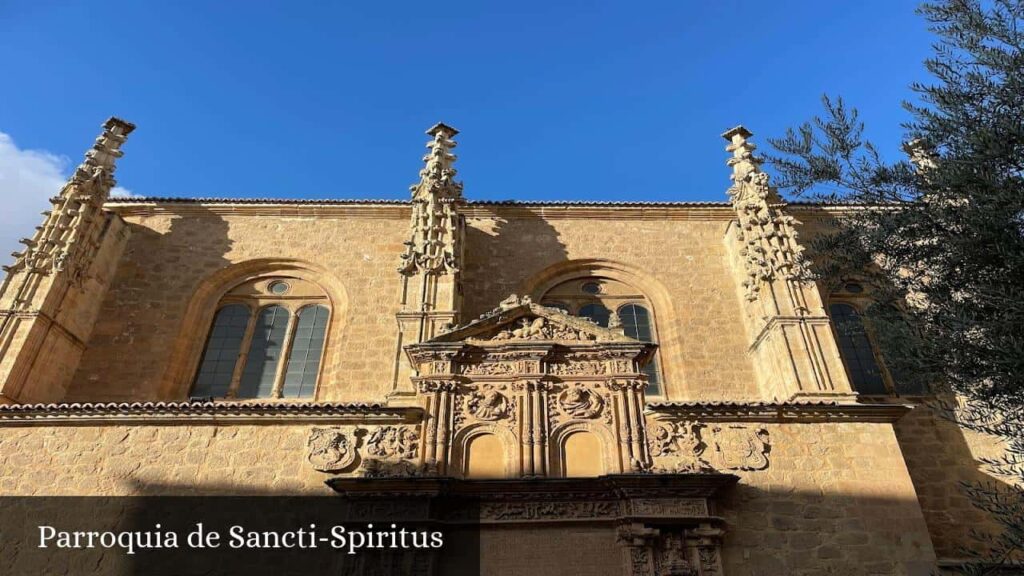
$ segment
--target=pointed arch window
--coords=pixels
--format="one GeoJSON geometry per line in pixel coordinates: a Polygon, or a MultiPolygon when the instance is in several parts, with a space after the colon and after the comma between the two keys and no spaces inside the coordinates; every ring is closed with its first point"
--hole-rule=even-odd
{"type": "Polygon", "coordinates": [[[314,396],[321,366],[330,314],[323,291],[310,283],[291,278],[265,278],[247,282],[230,291],[224,298],[215,316],[190,394],[194,397],[237,398],[309,398],[314,396]]]}
{"type": "Polygon", "coordinates": [[[855,307],[847,303],[834,303],[829,306],[830,316],[834,326],[841,357],[846,368],[852,385],[857,392],[864,394],[889,394],[878,362],[861,316],[855,307]]]}

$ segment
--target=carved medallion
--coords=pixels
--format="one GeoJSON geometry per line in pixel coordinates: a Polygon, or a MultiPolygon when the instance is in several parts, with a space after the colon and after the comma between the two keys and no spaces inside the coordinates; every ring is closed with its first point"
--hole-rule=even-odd
{"type": "Polygon", "coordinates": [[[573,418],[589,419],[597,417],[603,409],[604,403],[599,395],[589,390],[578,387],[572,387],[562,392],[558,398],[558,403],[559,407],[564,414],[573,418]]]}
{"type": "Polygon", "coordinates": [[[383,426],[373,431],[366,442],[366,454],[373,456],[388,459],[415,459],[419,445],[419,433],[411,427],[397,426],[383,426]]]}
{"type": "Polygon", "coordinates": [[[317,471],[331,472],[341,470],[352,464],[356,457],[356,450],[354,445],[348,438],[343,429],[335,427],[329,428],[313,428],[307,443],[309,450],[308,459],[317,471]]]}
{"type": "Polygon", "coordinates": [[[511,410],[511,404],[503,394],[493,389],[485,389],[472,393],[467,399],[466,403],[467,411],[479,420],[492,421],[503,419],[509,417],[511,410]]]}
{"type": "Polygon", "coordinates": [[[716,426],[711,429],[709,444],[713,451],[713,460],[719,469],[738,470],[761,470],[768,466],[767,454],[770,449],[768,430],[760,429],[755,431],[741,426],[716,426]]]}

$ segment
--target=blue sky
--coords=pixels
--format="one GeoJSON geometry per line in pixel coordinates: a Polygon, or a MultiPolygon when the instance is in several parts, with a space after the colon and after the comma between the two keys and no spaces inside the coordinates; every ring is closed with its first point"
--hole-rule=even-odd
{"type": "MultiPolygon", "coordinates": [[[[841,95],[861,110],[871,138],[890,156],[897,155],[909,82],[926,79],[922,63],[932,39],[913,2],[892,0],[833,1],[495,2],[171,2],[0,0],[0,45],[5,83],[0,95],[0,128],[13,150],[62,158],[64,174],[79,160],[106,117],[114,114],[138,124],[119,167],[118,182],[134,194],[158,196],[353,198],[405,198],[418,175],[426,128],[440,119],[461,130],[458,167],[469,199],[572,200],[722,200],[729,182],[720,132],[742,122],[760,143],[819,112],[822,93],[841,95]]],[[[8,180],[0,195],[24,194],[8,180]]]]}

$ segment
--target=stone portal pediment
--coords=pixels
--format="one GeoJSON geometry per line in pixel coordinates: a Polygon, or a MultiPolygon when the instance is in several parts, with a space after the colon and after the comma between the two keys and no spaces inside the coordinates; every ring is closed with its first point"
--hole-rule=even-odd
{"type": "Polygon", "coordinates": [[[520,298],[513,296],[503,301],[499,307],[481,316],[476,320],[430,339],[426,343],[451,343],[462,342],[476,344],[526,342],[583,343],[619,342],[641,344],[641,342],[612,329],[602,327],[586,319],[569,315],[558,309],[541,306],[532,302],[528,297],[520,298]]]}

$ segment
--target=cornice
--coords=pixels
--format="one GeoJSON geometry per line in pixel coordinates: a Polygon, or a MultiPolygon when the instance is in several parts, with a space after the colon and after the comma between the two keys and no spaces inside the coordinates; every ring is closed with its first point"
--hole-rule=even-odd
{"type": "Polygon", "coordinates": [[[176,424],[201,423],[209,424],[236,423],[262,424],[316,422],[342,423],[351,422],[416,422],[422,418],[422,409],[415,407],[390,407],[376,403],[232,401],[213,401],[209,402],[169,402],[18,404],[0,405],[0,425],[66,424],[79,425],[98,423],[176,424]]]}
{"type": "MultiPolygon", "coordinates": [[[[407,218],[412,205],[409,200],[365,199],[306,199],[143,197],[139,198],[113,198],[106,203],[105,208],[124,217],[168,214],[181,215],[230,215],[296,217],[356,217],[390,219],[407,218]]],[[[514,217],[541,217],[545,219],[604,219],[730,221],[736,217],[730,203],[723,201],[655,202],[617,202],[559,201],[537,202],[502,201],[470,201],[462,205],[459,211],[469,218],[514,217]]],[[[867,206],[794,202],[784,205],[795,213],[808,213],[818,212],[841,213],[865,209],[867,206]]]]}
{"type": "Polygon", "coordinates": [[[698,401],[654,401],[647,404],[647,415],[690,420],[733,422],[740,421],[775,423],[868,422],[877,423],[894,423],[914,408],[910,404],[887,403],[854,403],[823,401],[788,402],[698,401]]]}

